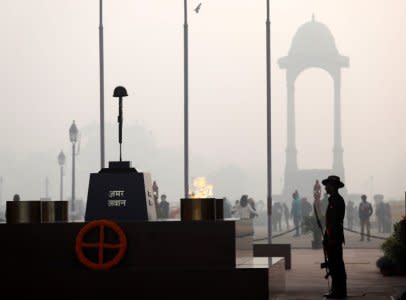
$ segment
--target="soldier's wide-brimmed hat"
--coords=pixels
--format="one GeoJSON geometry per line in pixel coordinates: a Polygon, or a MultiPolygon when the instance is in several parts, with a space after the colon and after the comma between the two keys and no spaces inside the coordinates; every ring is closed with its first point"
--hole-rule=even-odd
{"type": "Polygon", "coordinates": [[[322,183],[324,185],[331,183],[335,185],[339,188],[343,188],[345,186],[344,183],[341,182],[340,177],[333,175],[329,176],[328,177],[328,178],[323,180],[322,183]]]}

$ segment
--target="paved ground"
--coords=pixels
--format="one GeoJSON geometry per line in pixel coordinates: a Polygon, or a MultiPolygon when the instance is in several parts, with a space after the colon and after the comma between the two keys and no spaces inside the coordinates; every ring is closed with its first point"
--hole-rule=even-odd
{"type": "MultiPolygon", "coordinates": [[[[372,249],[379,249],[381,244],[385,240],[376,239],[372,238],[371,241],[360,241],[360,236],[361,235],[345,231],[345,235],[346,243],[345,247],[349,248],[372,249]]],[[[297,237],[293,237],[294,232],[292,232],[280,237],[273,239],[273,243],[280,243],[284,244],[288,243],[292,245],[292,248],[311,248],[312,233],[310,233],[297,237]]],[[[267,239],[262,239],[267,237],[267,231],[266,227],[262,226],[255,226],[255,235],[254,239],[260,239],[255,243],[267,243],[267,239]]],[[[374,229],[370,234],[382,237],[387,237],[391,234],[376,233],[374,229]]],[[[288,229],[282,227],[282,232],[284,232],[288,229]]],[[[273,233],[273,235],[281,233],[277,231],[273,233]]],[[[359,228],[353,228],[358,231],[359,231],[359,228]]]]}
{"type": "MultiPolygon", "coordinates": [[[[348,278],[348,292],[351,300],[363,299],[374,300],[389,299],[402,291],[406,291],[406,277],[385,277],[380,274],[375,264],[376,260],[382,255],[380,250],[376,249],[345,249],[344,256],[348,278]]],[[[293,249],[292,256],[292,270],[286,272],[286,293],[271,295],[271,300],[306,300],[323,299],[322,294],[327,291],[327,280],[323,279],[324,274],[324,270],[320,269],[319,264],[323,257],[321,250],[301,249],[293,249]]]]}

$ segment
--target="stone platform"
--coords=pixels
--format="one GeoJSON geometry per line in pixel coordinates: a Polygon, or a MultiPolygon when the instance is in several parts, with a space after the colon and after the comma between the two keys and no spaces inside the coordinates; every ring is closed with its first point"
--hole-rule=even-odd
{"type": "MultiPolygon", "coordinates": [[[[53,289],[59,294],[73,299],[79,295],[88,298],[102,297],[132,299],[247,299],[268,300],[270,287],[280,279],[275,272],[283,268],[284,262],[276,257],[273,261],[274,268],[269,268],[267,259],[252,258],[252,223],[248,221],[226,220],[228,221],[194,221],[146,222],[124,223],[119,224],[127,236],[128,245],[126,254],[120,264],[108,271],[95,271],[87,269],[78,260],[75,253],[75,238],[85,223],[10,224],[0,224],[0,256],[2,260],[2,272],[7,275],[3,281],[4,293],[11,292],[18,298],[43,296],[48,293],[54,294],[53,289]]],[[[91,238],[99,237],[97,232],[91,238]]]]}
{"type": "MultiPolygon", "coordinates": [[[[402,291],[406,291],[406,277],[386,277],[381,275],[375,264],[377,260],[383,253],[378,249],[344,249],[344,258],[348,279],[348,289],[349,299],[354,300],[394,300],[402,291]]],[[[271,292],[269,300],[312,300],[323,299],[322,295],[328,290],[328,281],[323,278],[324,274],[324,270],[320,269],[319,263],[323,258],[322,250],[300,249],[293,249],[292,254],[292,269],[286,272],[286,290],[283,292],[271,292]]]]}

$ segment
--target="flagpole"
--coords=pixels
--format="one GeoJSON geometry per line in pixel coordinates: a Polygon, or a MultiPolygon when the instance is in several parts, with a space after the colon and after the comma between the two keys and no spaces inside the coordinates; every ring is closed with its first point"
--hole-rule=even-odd
{"type": "Polygon", "coordinates": [[[266,32],[266,63],[267,85],[267,202],[268,224],[268,243],[271,244],[272,242],[272,146],[271,141],[272,133],[271,128],[271,89],[271,51],[270,28],[270,0],[266,0],[267,2],[267,9],[266,32]]]}
{"type": "Polygon", "coordinates": [[[100,150],[101,168],[105,168],[105,140],[104,117],[104,51],[103,16],[103,0],[99,0],[99,55],[100,77],[100,150]]]}
{"type": "Polygon", "coordinates": [[[189,108],[188,97],[189,96],[188,92],[188,30],[187,7],[187,0],[184,0],[184,199],[188,198],[189,186],[189,181],[188,183],[189,175],[189,127],[188,112],[189,108]]]}

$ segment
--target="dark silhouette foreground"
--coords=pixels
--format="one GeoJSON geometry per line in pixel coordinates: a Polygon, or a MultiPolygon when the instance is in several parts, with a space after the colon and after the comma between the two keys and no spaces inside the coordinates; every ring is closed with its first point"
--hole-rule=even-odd
{"type": "Polygon", "coordinates": [[[344,233],[343,224],[345,212],[345,205],[344,200],[338,192],[340,188],[345,187],[338,176],[330,176],[321,182],[325,185],[326,192],[329,194],[327,211],[326,212],[326,228],[324,236],[323,245],[327,254],[329,274],[332,279],[332,284],[330,292],[324,295],[327,298],[347,298],[347,288],[346,279],[347,279],[343,257],[343,250],[342,246],[344,242],[344,233]]]}

